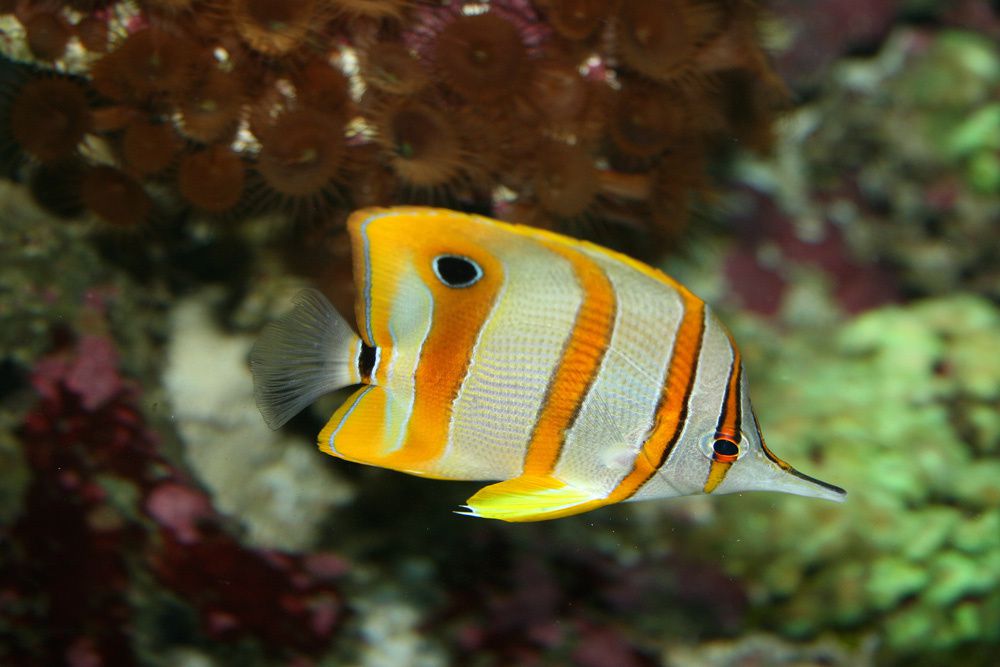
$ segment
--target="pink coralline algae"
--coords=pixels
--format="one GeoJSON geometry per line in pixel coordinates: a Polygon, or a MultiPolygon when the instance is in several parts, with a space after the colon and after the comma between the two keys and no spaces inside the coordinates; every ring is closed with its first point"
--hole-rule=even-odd
{"type": "Polygon", "coordinates": [[[20,548],[0,556],[0,607],[12,633],[0,655],[9,665],[90,664],[96,655],[102,665],[134,664],[135,656],[129,636],[133,629],[127,592],[130,582],[128,554],[144,542],[144,529],[115,506],[105,485],[108,478],[128,478],[142,483],[149,473],[148,462],[156,459],[154,442],[130,398],[123,392],[91,403],[65,385],[78,359],[42,359],[33,380],[43,399],[27,416],[19,432],[33,477],[27,492],[22,515],[2,536],[20,548]],[[65,371],[57,381],[57,367],[65,371]]]}
{"type": "Polygon", "coordinates": [[[833,299],[845,313],[856,313],[898,300],[897,290],[890,273],[878,265],[855,258],[837,227],[824,221],[818,239],[804,239],[789,217],[779,211],[772,201],[755,196],[755,205],[746,218],[736,221],[744,240],[727,257],[724,270],[728,284],[741,305],[748,310],[767,316],[776,315],[782,306],[791,278],[790,270],[801,267],[819,271],[827,277],[831,285],[833,299]],[[760,258],[765,247],[767,258],[766,262],[760,258]]]}
{"type": "Polygon", "coordinates": [[[123,389],[123,384],[117,371],[118,355],[113,342],[105,336],[83,335],[71,353],[46,357],[37,363],[32,378],[33,386],[39,394],[48,399],[54,398],[62,386],[78,397],[84,410],[93,411],[105,405],[123,389]]]}
{"type": "Polygon", "coordinates": [[[185,485],[171,482],[166,482],[155,487],[146,497],[146,510],[153,519],[172,535],[179,544],[191,544],[197,542],[200,538],[198,523],[213,517],[211,502],[204,494],[185,485]]]}
{"type": "Polygon", "coordinates": [[[36,363],[31,380],[40,398],[17,431],[31,475],[20,516],[9,526],[0,527],[0,541],[18,548],[0,550],[0,614],[3,618],[0,663],[26,666],[64,664],[80,667],[140,664],[154,628],[145,627],[141,619],[157,612],[147,599],[140,615],[134,597],[140,587],[150,599],[180,599],[192,617],[201,619],[201,636],[221,640],[250,638],[260,642],[262,650],[291,658],[312,656],[325,649],[346,615],[336,582],[349,568],[336,554],[296,556],[244,547],[226,528],[210,500],[178,465],[165,456],[138,406],[138,384],[120,375],[113,339],[86,335],[59,345],[59,349],[36,363]]]}
{"type": "Polygon", "coordinates": [[[831,63],[848,51],[878,43],[890,29],[902,3],[900,0],[819,0],[813,3],[803,3],[796,0],[779,0],[773,3],[772,10],[785,21],[792,34],[792,45],[777,58],[776,67],[782,76],[794,84],[819,77],[831,63]]]}
{"type": "Polygon", "coordinates": [[[262,640],[269,646],[311,653],[323,649],[345,613],[334,583],[341,573],[339,569],[317,568],[314,561],[273,551],[246,549],[233,537],[223,531],[207,497],[197,490],[177,483],[167,482],[154,488],[147,496],[146,509],[160,524],[159,540],[149,554],[152,570],[167,587],[198,606],[206,633],[216,639],[231,639],[248,634],[262,640]]]}

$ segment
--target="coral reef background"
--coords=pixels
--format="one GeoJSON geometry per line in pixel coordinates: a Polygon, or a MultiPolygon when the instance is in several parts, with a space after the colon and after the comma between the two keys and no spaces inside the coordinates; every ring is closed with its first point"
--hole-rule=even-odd
{"type": "Polygon", "coordinates": [[[0,0],[0,663],[22,665],[580,665],[993,665],[1000,646],[1000,128],[1000,7],[982,0],[494,0],[478,3],[413,0],[0,0]],[[845,505],[767,494],[627,505],[544,524],[510,526],[451,515],[476,486],[417,479],[321,457],[312,440],[339,397],[329,397],[277,434],[267,430],[254,408],[246,353],[256,333],[303,284],[315,284],[347,311],[353,297],[342,220],[359,205],[425,203],[487,213],[591,238],[657,263],[719,309],[742,347],[763,431],[777,452],[851,491],[845,505]]]}

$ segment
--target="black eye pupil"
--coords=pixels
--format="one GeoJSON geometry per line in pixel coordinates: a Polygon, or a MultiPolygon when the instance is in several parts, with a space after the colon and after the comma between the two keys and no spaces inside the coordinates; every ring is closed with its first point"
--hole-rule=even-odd
{"type": "Polygon", "coordinates": [[[739,448],[737,444],[729,440],[720,439],[714,441],[713,447],[715,454],[725,457],[729,457],[736,456],[739,452],[739,448]]]}
{"type": "Polygon", "coordinates": [[[434,259],[434,270],[439,279],[446,285],[452,287],[467,287],[475,283],[482,275],[482,271],[478,265],[468,258],[452,255],[442,255],[434,259]]]}

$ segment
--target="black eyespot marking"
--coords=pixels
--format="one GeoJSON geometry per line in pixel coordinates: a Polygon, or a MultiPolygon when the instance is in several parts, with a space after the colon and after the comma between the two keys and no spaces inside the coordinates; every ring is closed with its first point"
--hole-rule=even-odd
{"type": "Polygon", "coordinates": [[[433,259],[433,267],[435,274],[442,283],[449,287],[458,288],[468,287],[476,283],[483,275],[481,267],[471,259],[456,255],[441,255],[433,259]]]}
{"type": "Polygon", "coordinates": [[[718,439],[713,442],[713,458],[718,461],[729,462],[736,460],[739,455],[740,449],[738,444],[730,440],[724,439],[718,439]]]}
{"type": "Polygon", "coordinates": [[[367,345],[362,343],[358,358],[358,370],[361,377],[366,379],[370,378],[376,361],[376,348],[367,345]]]}

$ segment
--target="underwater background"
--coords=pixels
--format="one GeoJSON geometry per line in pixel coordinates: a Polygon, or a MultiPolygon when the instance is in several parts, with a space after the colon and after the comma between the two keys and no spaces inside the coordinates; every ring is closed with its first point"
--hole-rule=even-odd
{"type": "Polygon", "coordinates": [[[476,3],[405,0],[8,0],[0,9],[0,665],[153,666],[545,666],[996,665],[1000,645],[1000,5],[983,0],[498,0],[476,3]],[[261,326],[286,310],[299,287],[315,284],[346,313],[354,297],[343,221],[355,207],[427,203],[533,224],[614,246],[663,268],[715,307],[740,344],[762,430],[774,450],[806,472],[848,489],[846,504],[767,493],[625,504],[550,522],[510,525],[451,513],[482,484],[425,480],[336,460],[316,452],[315,436],[342,396],[325,399],[277,433],[266,428],[254,404],[247,354],[261,326]]]}

